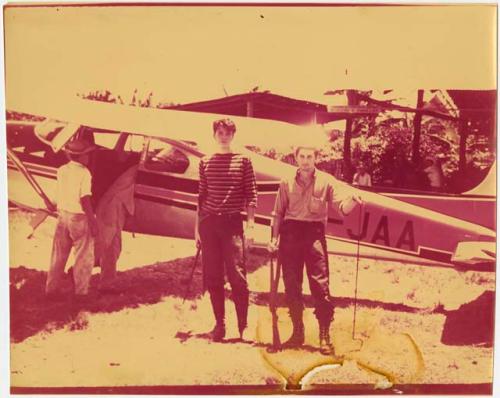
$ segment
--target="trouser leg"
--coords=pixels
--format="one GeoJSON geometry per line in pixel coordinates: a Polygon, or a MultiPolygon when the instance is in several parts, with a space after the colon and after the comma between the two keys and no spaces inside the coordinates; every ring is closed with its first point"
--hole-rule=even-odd
{"type": "Polygon", "coordinates": [[[201,221],[199,228],[202,250],[202,255],[203,275],[204,285],[208,291],[210,296],[214,316],[217,323],[224,323],[225,312],[224,299],[224,267],[220,239],[213,219],[209,217],[201,221]]]}
{"type": "Polygon", "coordinates": [[[53,241],[51,259],[50,267],[48,273],[45,290],[47,294],[53,293],[57,290],[64,273],[64,269],[72,247],[72,242],[67,225],[67,220],[60,216],[58,219],[53,241]]]}
{"type": "Polygon", "coordinates": [[[121,203],[107,204],[100,203],[97,210],[98,234],[98,238],[95,245],[96,253],[101,270],[100,279],[100,287],[105,287],[113,283],[116,275],[117,262],[120,256],[122,247],[122,233],[127,215],[127,211],[121,203]]]}
{"type": "Polygon", "coordinates": [[[249,301],[249,291],[246,277],[245,256],[245,251],[242,222],[239,216],[224,222],[224,232],[221,239],[223,257],[228,280],[231,286],[233,300],[238,320],[238,327],[241,334],[247,326],[247,322],[249,301]]]}
{"type": "Polygon", "coordinates": [[[76,295],[87,295],[91,276],[94,263],[94,239],[91,234],[89,229],[87,217],[84,215],[75,215],[71,217],[68,227],[72,238],[75,251],[75,263],[73,273],[76,295]]]}
{"type": "Polygon", "coordinates": [[[100,255],[100,265],[101,269],[100,280],[100,285],[105,286],[111,284],[114,280],[116,276],[116,269],[117,261],[120,255],[122,245],[121,230],[116,231],[110,242],[105,246],[101,246],[103,249],[100,255]]]}
{"type": "Polygon", "coordinates": [[[333,305],[329,289],[329,273],[328,260],[326,248],[326,242],[323,231],[322,227],[314,227],[309,233],[305,255],[306,269],[312,296],[313,296],[315,308],[315,314],[320,326],[329,327],[333,316],[333,305]]]}
{"type": "Polygon", "coordinates": [[[294,327],[302,325],[303,304],[302,291],[304,259],[303,246],[303,238],[300,229],[296,226],[285,221],[280,232],[279,259],[282,265],[283,277],[285,288],[285,295],[290,314],[294,327]]]}
{"type": "Polygon", "coordinates": [[[326,248],[326,241],[324,235],[324,229],[323,225],[316,225],[312,224],[308,232],[306,241],[307,247],[305,253],[305,258],[306,268],[310,286],[311,293],[314,299],[315,307],[315,314],[319,324],[319,340],[320,352],[325,355],[332,355],[334,352],[330,342],[330,326],[333,315],[333,306],[329,291],[329,277],[328,260],[326,248]]]}

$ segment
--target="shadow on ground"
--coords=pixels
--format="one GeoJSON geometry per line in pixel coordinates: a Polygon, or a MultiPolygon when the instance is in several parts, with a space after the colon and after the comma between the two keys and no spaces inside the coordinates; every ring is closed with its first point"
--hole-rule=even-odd
{"type": "MultiPolygon", "coordinates": [[[[202,279],[202,268],[200,260],[196,266],[191,283],[190,278],[194,263],[194,257],[187,257],[174,260],[135,268],[118,274],[115,291],[104,293],[98,292],[97,288],[99,275],[92,276],[89,298],[84,302],[78,302],[73,299],[71,278],[67,274],[62,284],[63,297],[58,300],[48,300],[44,293],[44,289],[47,273],[22,266],[10,269],[10,308],[11,342],[19,342],[42,331],[49,331],[63,327],[70,324],[72,328],[86,327],[78,324],[78,315],[82,310],[92,313],[106,313],[119,311],[125,308],[135,308],[139,306],[158,303],[165,297],[185,297],[189,300],[201,296],[203,292],[202,279]]],[[[255,252],[247,260],[247,269],[249,273],[253,272],[266,262],[266,256],[255,252]]]]}
{"type": "MultiPolygon", "coordinates": [[[[231,339],[224,339],[218,344],[244,344],[249,345],[253,347],[263,348],[270,352],[274,352],[279,351],[287,349],[283,347],[280,348],[274,347],[272,343],[264,343],[257,341],[247,339],[233,338],[231,339]]],[[[179,331],[175,336],[181,343],[185,343],[191,339],[197,339],[206,340],[212,342],[211,338],[210,333],[193,333],[190,331],[185,332],[179,331]]],[[[313,353],[319,352],[319,348],[307,344],[303,344],[300,348],[294,348],[295,350],[313,353]]]]}
{"type": "MultiPolygon", "coordinates": [[[[11,341],[16,343],[43,331],[49,332],[69,325],[70,331],[86,328],[79,315],[81,311],[93,313],[108,313],[160,302],[165,297],[177,297],[192,300],[203,295],[202,270],[201,261],[197,263],[190,283],[190,277],[194,263],[194,257],[189,257],[135,268],[118,274],[115,292],[102,293],[97,291],[98,275],[92,277],[89,298],[85,303],[73,301],[71,278],[67,275],[62,287],[65,293],[61,300],[48,300],[44,293],[44,289],[47,273],[22,266],[10,269],[10,307],[11,341]]],[[[485,292],[479,298],[455,311],[445,311],[441,305],[430,312],[447,315],[443,343],[454,345],[473,344],[484,344],[491,347],[492,341],[494,292],[485,292]],[[466,328],[455,326],[464,324],[464,319],[469,320],[466,328]]],[[[359,307],[370,308],[379,308],[390,311],[413,313],[428,311],[401,304],[383,302],[365,299],[356,301],[359,307]]],[[[247,272],[252,273],[267,263],[267,256],[260,252],[254,252],[247,258],[247,272]]],[[[250,300],[253,305],[267,306],[269,302],[269,292],[251,292],[250,300]]],[[[351,297],[334,297],[334,303],[337,308],[352,306],[354,301],[351,297]]],[[[285,296],[280,292],[277,302],[278,306],[286,307],[285,296]]],[[[314,304],[311,296],[304,296],[304,304],[309,308],[314,304]]],[[[191,337],[204,338],[201,335],[191,337]]]]}

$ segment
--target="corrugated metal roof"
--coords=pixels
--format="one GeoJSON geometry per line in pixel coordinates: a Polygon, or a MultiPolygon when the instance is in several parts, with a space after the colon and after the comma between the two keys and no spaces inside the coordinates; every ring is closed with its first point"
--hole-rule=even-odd
{"type": "Polygon", "coordinates": [[[168,107],[169,109],[186,110],[201,112],[207,112],[224,114],[236,116],[247,116],[250,105],[252,117],[266,119],[283,121],[299,125],[315,123],[324,124],[332,121],[345,119],[349,117],[368,115],[378,111],[373,107],[364,107],[356,106],[351,109],[348,107],[330,108],[324,104],[296,99],[275,94],[266,91],[264,92],[254,92],[246,93],[224,97],[211,100],[178,105],[168,107]]]}

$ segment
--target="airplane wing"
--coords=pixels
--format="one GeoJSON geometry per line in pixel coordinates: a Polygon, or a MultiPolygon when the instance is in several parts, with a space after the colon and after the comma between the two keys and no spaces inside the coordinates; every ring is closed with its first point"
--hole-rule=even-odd
{"type": "Polygon", "coordinates": [[[7,120],[6,123],[7,125],[14,126],[35,126],[41,123],[40,121],[31,121],[15,120],[7,120]]]}
{"type": "MultiPolygon", "coordinates": [[[[25,98],[21,100],[17,99],[7,98],[6,109],[36,115],[44,116],[48,118],[91,127],[115,131],[127,132],[182,141],[192,141],[203,144],[212,142],[212,121],[222,118],[230,118],[235,122],[237,129],[234,142],[236,146],[247,146],[276,147],[304,145],[314,145],[320,147],[328,143],[328,138],[321,127],[313,126],[298,126],[283,122],[263,119],[186,111],[151,108],[145,108],[86,100],[78,98],[68,99],[52,99],[48,101],[41,101],[25,98]]],[[[70,138],[73,133],[69,130],[58,135],[58,143],[54,149],[58,151],[70,138]]]]}

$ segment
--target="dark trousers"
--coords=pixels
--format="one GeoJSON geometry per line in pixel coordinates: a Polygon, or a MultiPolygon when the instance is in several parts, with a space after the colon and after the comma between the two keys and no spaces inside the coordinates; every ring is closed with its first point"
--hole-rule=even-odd
{"type": "Polygon", "coordinates": [[[279,255],[282,266],[286,298],[292,320],[302,322],[303,302],[302,294],[303,272],[305,263],[311,293],[314,299],[315,315],[320,325],[329,326],[332,320],[333,314],[333,305],[329,290],[329,269],[323,223],[285,220],[280,227],[280,236],[279,255]]]}
{"type": "Polygon", "coordinates": [[[239,327],[244,328],[247,324],[249,293],[246,277],[244,240],[242,219],[240,214],[233,215],[211,215],[201,218],[199,226],[199,232],[201,241],[204,285],[209,292],[216,321],[220,322],[224,320],[224,283],[226,274],[232,290],[232,298],[235,304],[239,327]]]}

